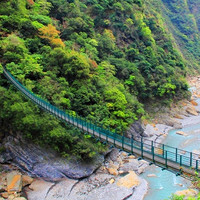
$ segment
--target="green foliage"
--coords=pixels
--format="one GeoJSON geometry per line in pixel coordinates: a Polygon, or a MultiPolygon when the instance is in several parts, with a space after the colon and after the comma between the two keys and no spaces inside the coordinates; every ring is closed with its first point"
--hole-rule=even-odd
{"type": "Polygon", "coordinates": [[[3,67],[0,63],[0,76],[3,72],[3,67]]]}
{"type": "MultiPolygon", "coordinates": [[[[187,197],[184,195],[180,195],[180,196],[175,194],[171,194],[173,195],[168,199],[173,200],[187,200],[185,199],[190,200],[200,200],[200,193],[199,193],[194,197],[187,197]]],[[[200,186],[200,182],[199,173],[197,172],[195,172],[195,176],[192,178],[194,178],[192,182],[195,189],[196,188],[199,192],[200,186]]]]}
{"type": "Polygon", "coordinates": [[[178,196],[178,195],[173,194],[170,198],[169,200],[187,200],[185,199],[190,200],[200,200],[200,195],[199,193],[197,197],[185,197],[185,195],[178,196]]]}
{"type": "MultiPolygon", "coordinates": [[[[0,55],[1,63],[21,82],[30,90],[56,106],[73,114],[77,114],[94,123],[105,128],[109,126],[112,130],[122,134],[134,121],[139,119],[145,113],[144,108],[146,102],[157,100],[161,103],[167,103],[177,99],[188,97],[188,86],[185,80],[186,70],[186,63],[179,51],[175,47],[164,27],[164,22],[157,8],[153,3],[160,2],[160,0],[127,0],[121,1],[109,0],[105,1],[85,0],[68,1],[64,0],[13,0],[7,1],[0,1],[0,55]]],[[[0,67],[0,102],[1,108],[0,117],[2,131],[16,131],[24,134],[24,136],[40,144],[49,145],[64,156],[75,155],[83,159],[90,159],[106,148],[101,143],[96,143],[90,136],[81,134],[81,132],[54,119],[23,99],[19,93],[14,92],[14,88],[4,78],[0,67]]],[[[183,25],[179,16],[172,19],[180,25],[181,33],[178,34],[184,41],[188,41],[188,47],[192,54],[196,51],[193,47],[196,40],[191,40],[189,36],[194,35],[196,30],[189,30],[196,27],[192,26],[193,15],[187,15],[187,25],[183,25]]],[[[180,9],[170,1],[171,8],[178,13],[180,9]]],[[[196,4],[190,0],[192,6],[196,4]]],[[[195,34],[194,38],[198,38],[195,34]]]]}
{"type": "Polygon", "coordinates": [[[168,0],[163,0],[159,2],[161,3],[164,2],[164,6],[161,12],[163,14],[163,18],[165,21],[175,40],[176,45],[181,46],[180,50],[185,58],[189,61],[187,63],[190,67],[194,67],[199,70],[198,66],[200,63],[199,57],[200,53],[200,40],[199,42],[200,34],[200,25],[199,21],[200,17],[198,10],[200,9],[200,5],[199,1],[190,0],[184,1],[177,0],[175,3],[173,0],[166,1],[168,0]]]}
{"type": "Polygon", "coordinates": [[[182,195],[183,196],[173,195],[172,196],[170,199],[171,200],[184,200],[184,196],[182,195]]]}
{"type": "Polygon", "coordinates": [[[0,120],[5,119],[1,121],[2,125],[0,130],[5,132],[10,130],[10,127],[7,126],[7,120],[14,131],[21,132],[23,129],[23,135],[28,139],[30,139],[41,145],[51,145],[51,147],[60,153],[66,156],[69,155],[73,155],[77,156],[81,159],[88,160],[86,159],[91,159],[99,152],[103,152],[106,148],[99,143],[95,144],[95,142],[90,137],[86,137],[78,130],[69,126],[63,124],[49,115],[43,112],[37,107],[30,102],[25,101],[19,92],[15,93],[4,88],[0,86],[0,104],[2,108],[2,111],[0,115],[0,120]]]}

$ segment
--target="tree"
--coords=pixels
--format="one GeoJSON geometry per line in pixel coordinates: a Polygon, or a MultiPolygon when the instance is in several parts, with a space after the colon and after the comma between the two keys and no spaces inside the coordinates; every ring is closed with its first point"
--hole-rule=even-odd
{"type": "Polygon", "coordinates": [[[59,46],[63,47],[65,46],[61,39],[60,40],[59,35],[60,31],[56,30],[56,29],[53,25],[49,24],[47,25],[49,26],[45,26],[39,29],[40,34],[39,37],[45,39],[49,41],[52,46],[59,46]]]}

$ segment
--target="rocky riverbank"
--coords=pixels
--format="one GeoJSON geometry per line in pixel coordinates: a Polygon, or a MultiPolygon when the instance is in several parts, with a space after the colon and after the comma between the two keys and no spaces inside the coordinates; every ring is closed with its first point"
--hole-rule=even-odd
{"type": "Polygon", "coordinates": [[[1,195],[2,199],[17,200],[25,200],[26,198],[30,200],[78,200],[76,199],[85,200],[94,200],[92,199],[101,200],[103,199],[108,200],[112,199],[119,200],[125,199],[134,200],[142,200],[147,191],[148,187],[147,182],[143,179],[137,176],[142,173],[148,165],[146,161],[141,160],[137,160],[133,155],[129,155],[125,152],[121,152],[117,149],[112,149],[106,156],[104,161],[100,167],[93,173],[89,176],[85,178],[77,179],[72,179],[67,177],[58,179],[53,181],[48,181],[43,179],[37,178],[33,179],[26,175],[22,175],[22,173],[18,171],[5,172],[1,173],[1,195]],[[12,187],[12,189],[7,189],[12,187]]]}
{"type": "Polygon", "coordinates": [[[137,174],[142,173],[148,163],[144,161],[138,161],[134,156],[130,156],[124,152],[120,152],[116,149],[113,149],[105,159],[105,161],[101,167],[94,173],[90,176],[81,180],[77,180],[66,178],[57,182],[49,182],[37,179],[28,187],[25,190],[27,194],[29,200],[42,200],[40,199],[57,200],[94,200],[92,199],[101,200],[103,199],[108,200],[112,199],[119,200],[125,199],[134,200],[139,200],[143,199],[144,195],[147,191],[148,186],[146,181],[138,176],[137,174]]]}
{"type": "Polygon", "coordinates": [[[156,142],[160,143],[164,140],[168,133],[170,129],[180,129],[186,127],[186,126],[200,123],[200,119],[199,115],[200,111],[200,105],[196,101],[200,96],[200,77],[189,77],[188,81],[191,88],[192,95],[190,100],[183,100],[181,101],[177,104],[172,104],[169,108],[160,106],[154,109],[154,116],[152,115],[150,123],[145,120],[143,122],[145,128],[144,129],[144,135],[150,140],[156,141],[156,142]]]}
{"type": "MultiPolygon", "coordinates": [[[[200,123],[200,118],[199,114],[200,108],[200,100],[199,102],[200,94],[200,77],[196,77],[192,78],[190,77],[189,81],[190,85],[190,89],[192,93],[191,101],[184,100],[180,102],[176,105],[173,105],[169,108],[161,109],[157,109],[157,112],[151,123],[147,124],[144,132],[150,136],[147,138],[159,142],[167,142],[167,144],[172,146],[177,147],[177,143],[173,141],[178,138],[181,141],[185,141],[184,144],[187,145],[194,143],[196,145],[197,135],[194,134],[199,134],[199,130],[198,126],[200,123]],[[170,129],[174,129],[172,136],[171,134],[166,138],[170,129]],[[192,126],[194,128],[196,127],[195,131],[190,131],[192,126]],[[173,144],[171,144],[170,139],[171,139],[173,144]],[[184,130],[177,130],[181,128],[184,130]]],[[[167,181],[163,176],[163,172],[159,172],[159,170],[154,170],[156,167],[152,166],[154,173],[160,178],[160,183],[163,187],[162,190],[159,190],[158,194],[155,194],[155,190],[158,189],[157,185],[153,181],[148,178],[147,172],[149,171],[149,167],[146,169],[147,171],[143,177],[148,180],[151,188],[145,199],[152,198],[156,199],[162,196],[168,197],[165,195],[170,195],[170,191],[172,192],[168,186],[164,186],[167,181]],[[170,190],[167,193],[166,190],[170,190]]],[[[179,186],[184,186],[181,191],[181,187],[173,191],[175,194],[175,191],[177,195],[186,195],[186,199],[189,196],[196,196],[198,192],[192,188],[194,188],[189,181],[187,187],[185,187],[186,181],[187,180],[183,180],[179,186]]],[[[173,175],[169,174],[168,178],[169,178],[168,182],[172,184],[177,181],[173,175]]],[[[194,153],[200,154],[200,150],[196,149],[198,150],[193,150],[194,153]]],[[[178,148],[185,148],[180,141],[181,146],[178,148]]],[[[198,145],[195,146],[198,147],[198,145]]]]}
{"type": "MultiPolygon", "coordinates": [[[[142,160],[138,160],[135,157],[117,149],[111,149],[104,155],[99,155],[96,159],[89,163],[81,162],[74,159],[68,160],[57,155],[52,151],[27,142],[18,136],[9,135],[5,138],[3,143],[4,149],[0,155],[0,161],[3,171],[0,177],[4,177],[4,182],[0,191],[1,198],[12,200],[13,199],[19,198],[22,193],[26,194],[23,198],[27,195],[27,199],[32,200],[66,200],[73,200],[78,199],[87,200],[92,199],[107,200],[114,199],[118,200],[127,199],[142,199],[147,191],[148,187],[147,182],[138,176],[138,175],[142,173],[148,165],[148,163],[142,160]],[[19,187],[12,193],[6,189],[8,184],[6,183],[8,174],[12,173],[14,169],[19,169],[21,171],[17,174],[19,187]],[[34,177],[34,181],[31,183],[26,185],[22,185],[22,174],[34,177]],[[7,166],[16,166],[10,168],[7,166]]],[[[15,180],[16,176],[13,176],[11,182],[15,180]]]]}

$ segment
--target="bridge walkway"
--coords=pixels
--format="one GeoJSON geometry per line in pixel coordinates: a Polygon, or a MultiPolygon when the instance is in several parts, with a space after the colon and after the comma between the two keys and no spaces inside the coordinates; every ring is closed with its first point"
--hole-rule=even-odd
{"type": "Polygon", "coordinates": [[[143,139],[142,137],[140,141],[137,141],[132,138],[128,138],[115,132],[112,132],[89,122],[88,122],[83,118],[79,116],[74,116],[67,113],[52,105],[46,101],[37,96],[26,88],[17,80],[4,68],[3,69],[4,74],[9,81],[30,100],[41,108],[63,121],[71,124],[76,127],[101,140],[123,150],[130,153],[138,156],[151,162],[163,167],[177,171],[181,171],[195,176],[195,172],[199,172],[200,168],[199,167],[200,155],[180,149],[169,146],[151,141],[143,139]]]}

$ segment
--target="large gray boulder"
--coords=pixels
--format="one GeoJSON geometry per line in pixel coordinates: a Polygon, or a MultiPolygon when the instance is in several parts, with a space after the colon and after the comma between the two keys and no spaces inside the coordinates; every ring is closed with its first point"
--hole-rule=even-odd
{"type": "Polygon", "coordinates": [[[141,137],[148,137],[148,135],[144,132],[144,128],[143,128],[141,123],[138,119],[138,121],[136,121],[132,124],[127,132],[127,137],[131,138],[133,136],[134,139],[137,139],[141,137]]]}
{"type": "Polygon", "coordinates": [[[51,150],[45,149],[37,145],[28,143],[28,142],[18,138],[14,138],[13,136],[8,136],[4,142],[4,146],[6,151],[0,155],[0,162],[4,162],[9,163],[16,166],[20,169],[28,174],[33,177],[40,177],[49,180],[54,180],[67,177],[75,179],[79,179],[90,176],[96,169],[100,167],[104,160],[104,155],[99,155],[92,161],[88,163],[83,161],[77,160],[75,158],[70,160],[70,161],[65,158],[61,157],[51,150]]]}

